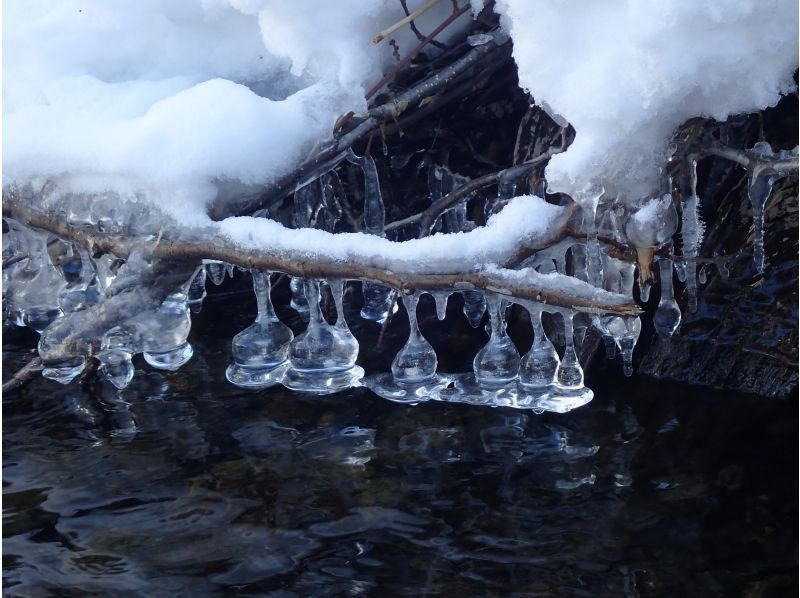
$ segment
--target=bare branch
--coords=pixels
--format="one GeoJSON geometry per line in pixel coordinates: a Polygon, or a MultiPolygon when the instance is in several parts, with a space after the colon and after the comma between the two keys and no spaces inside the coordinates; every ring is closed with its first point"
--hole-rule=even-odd
{"type": "Polygon", "coordinates": [[[395,23],[377,35],[372,40],[373,44],[377,44],[390,35],[405,25],[413,22],[413,20],[431,8],[440,1],[438,0],[430,0],[419,8],[407,15],[406,17],[395,23]]]}
{"type": "Polygon", "coordinates": [[[698,153],[702,155],[713,155],[725,158],[729,160],[737,163],[748,170],[753,170],[757,168],[766,168],[779,173],[787,174],[796,173],[798,170],[798,157],[786,159],[768,160],[755,157],[746,150],[739,150],[725,146],[718,142],[712,142],[707,144],[701,144],[698,149],[698,153]]]}
{"type": "Polygon", "coordinates": [[[42,371],[43,367],[42,361],[39,357],[35,357],[22,368],[18,371],[6,382],[2,386],[2,393],[5,394],[13,392],[20,389],[36,377],[42,371]]]}

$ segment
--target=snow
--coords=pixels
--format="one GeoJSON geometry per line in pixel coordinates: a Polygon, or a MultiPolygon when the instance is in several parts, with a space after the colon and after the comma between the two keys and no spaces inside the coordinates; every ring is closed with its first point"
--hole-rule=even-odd
{"type": "MultiPolygon", "coordinates": [[[[86,192],[115,191],[125,198],[136,192],[186,225],[205,223],[205,208],[225,186],[235,192],[280,176],[306,157],[313,145],[328,137],[337,118],[350,110],[365,110],[364,93],[394,61],[388,42],[373,46],[371,37],[405,15],[396,0],[354,0],[331,2],[256,0],[145,0],[111,3],[100,0],[28,0],[4,4],[3,184],[19,184],[47,178],[74,190],[81,182],[92,181],[86,192]]],[[[416,20],[422,31],[429,31],[451,11],[450,2],[442,2],[416,20]]],[[[407,27],[393,35],[403,53],[411,49],[418,41],[407,27]]],[[[459,34],[470,20],[465,15],[444,37],[459,34]]]]}
{"type": "Polygon", "coordinates": [[[487,225],[468,232],[434,236],[401,242],[393,242],[381,237],[359,233],[341,233],[335,234],[313,229],[287,229],[275,221],[249,217],[229,218],[217,224],[219,234],[239,247],[257,249],[268,245],[270,254],[290,254],[296,260],[312,260],[356,263],[411,274],[443,274],[461,272],[470,267],[478,271],[483,265],[502,263],[520,247],[530,244],[549,230],[556,218],[563,212],[563,208],[549,204],[536,196],[520,196],[510,201],[501,212],[491,217],[487,225]]]}
{"type": "Polygon", "coordinates": [[[668,150],[668,139],[677,127],[690,118],[700,116],[723,120],[732,114],[753,112],[775,104],[784,93],[794,90],[793,74],[798,64],[797,0],[552,0],[497,0],[496,10],[502,14],[501,22],[512,36],[521,85],[556,119],[570,122],[576,130],[576,138],[569,150],[552,158],[545,174],[552,189],[575,194],[589,184],[602,185],[608,194],[634,200],[655,192],[668,150]]]}

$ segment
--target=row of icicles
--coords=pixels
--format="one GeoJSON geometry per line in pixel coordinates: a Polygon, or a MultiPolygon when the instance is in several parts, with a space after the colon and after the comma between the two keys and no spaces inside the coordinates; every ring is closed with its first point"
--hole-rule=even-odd
{"type": "MultiPolygon", "coordinates": [[[[414,403],[429,399],[513,406],[538,410],[566,411],[591,399],[591,391],[585,388],[577,355],[589,325],[601,332],[610,358],[619,348],[627,376],[632,373],[632,353],[642,327],[638,318],[578,313],[537,303],[516,301],[530,312],[535,342],[522,358],[506,333],[505,314],[509,300],[491,293],[461,290],[466,318],[476,328],[488,309],[490,339],[474,360],[472,374],[437,373],[437,356],[416,325],[417,292],[400,295],[410,321],[410,338],[393,362],[391,372],[366,377],[356,362],[359,348],[343,317],[342,300],[345,281],[326,281],[323,287],[332,293],[338,316],[334,326],[324,321],[319,306],[321,282],[291,278],[292,307],[307,315],[308,329],[296,337],[275,315],[269,295],[269,274],[252,272],[259,312],[255,323],[232,340],[233,361],[226,374],[231,382],[245,388],[263,388],[279,383],[296,390],[325,394],[362,384],[388,399],[414,403]],[[560,358],[542,326],[542,312],[556,313],[567,340],[560,358]]],[[[653,320],[660,337],[669,338],[679,326],[682,314],[673,295],[672,268],[686,286],[689,311],[697,310],[697,284],[705,281],[705,267],[697,270],[703,230],[696,191],[696,164],[691,162],[681,180],[681,225],[682,257],[676,260],[656,255],[657,250],[672,239],[678,228],[678,213],[670,195],[649,200],[632,212],[606,204],[598,211],[602,190],[589,190],[576,198],[584,210],[586,243],[568,239],[529,258],[522,266],[571,275],[603,289],[633,297],[634,264],[613,258],[601,249],[598,237],[612,238],[637,249],[640,296],[647,302],[652,281],[650,266],[655,260],[662,294],[653,320]]],[[[57,349],[45,335],[48,325],[63,316],[93,306],[105,298],[123,263],[110,253],[94,259],[86,250],[6,218],[9,231],[4,237],[4,320],[42,332],[39,348],[47,377],[67,384],[85,368],[85,356],[54,362],[47,357],[57,349]]],[[[193,356],[187,339],[191,325],[190,311],[198,311],[205,295],[206,278],[219,285],[234,266],[208,260],[186,283],[153,310],[147,310],[104,332],[97,355],[102,375],[119,389],[127,387],[134,374],[131,358],[138,353],[154,368],[176,370],[193,356]]],[[[338,196],[342,191],[334,172],[328,172],[295,192],[294,217],[296,227],[320,226],[332,232],[342,213],[338,196]]],[[[374,160],[349,153],[345,157],[364,171],[363,232],[383,237],[385,213],[374,160]]],[[[778,174],[762,168],[750,173],[748,192],[754,210],[756,267],[763,270],[763,210],[778,174]]],[[[362,284],[364,318],[382,323],[396,307],[396,291],[365,280],[362,284]]],[[[436,165],[429,170],[430,200],[434,202],[468,180],[436,165]]],[[[466,219],[466,198],[436,220],[433,231],[455,232],[476,226],[466,219]]],[[[516,195],[516,181],[500,176],[498,196],[502,200],[516,195]]],[[[443,320],[448,292],[433,291],[439,318],[443,320]]],[[[80,225],[102,226],[100,220],[75,214],[80,225]]],[[[724,277],[728,274],[723,257],[712,260],[724,277]]],[[[760,156],[769,157],[768,148],[756,146],[760,156]]],[[[115,222],[101,222],[105,230],[115,222]]]]}

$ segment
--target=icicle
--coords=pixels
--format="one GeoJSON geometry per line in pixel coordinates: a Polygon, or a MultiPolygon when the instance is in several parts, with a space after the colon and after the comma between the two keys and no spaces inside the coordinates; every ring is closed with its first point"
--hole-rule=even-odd
{"type": "Polygon", "coordinates": [[[303,320],[308,320],[309,308],[304,290],[304,279],[294,276],[290,280],[290,288],[291,294],[290,307],[299,313],[303,320]]]}
{"type": "Polygon", "coordinates": [[[588,281],[586,246],[583,244],[579,243],[571,246],[571,262],[573,277],[583,281],[588,281]]]}
{"type": "Polygon", "coordinates": [[[391,365],[392,374],[394,379],[401,384],[417,384],[427,382],[434,379],[438,362],[435,351],[421,333],[418,326],[416,314],[420,293],[416,291],[410,294],[403,295],[402,299],[408,315],[410,331],[408,341],[396,356],[391,365]]]}
{"type": "Polygon", "coordinates": [[[685,283],[686,279],[686,263],[682,260],[676,260],[674,263],[674,269],[678,279],[680,282],[685,283]]]}
{"type": "MultiPolygon", "coordinates": [[[[768,167],[757,166],[749,171],[748,182],[748,197],[753,210],[754,252],[754,263],[758,272],[763,274],[765,261],[764,252],[764,211],[774,183],[777,179],[776,173],[768,167]]],[[[759,158],[765,158],[773,156],[772,150],[768,143],[759,141],[749,152],[759,158]]]]}
{"type": "Polygon", "coordinates": [[[202,304],[207,295],[206,288],[206,272],[203,266],[197,268],[191,280],[186,293],[187,297],[187,303],[192,313],[199,313],[202,307],[202,304]]]}
{"type": "Polygon", "coordinates": [[[560,362],[557,372],[557,381],[559,385],[568,388],[579,388],[583,386],[584,375],[575,350],[574,341],[573,320],[574,312],[562,313],[564,326],[565,346],[565,350],[564,355],[560,362]]]}
{"type": "Polygon", "coordinates": [[[59,305],[64,313],[71,313],[88,307],[97,303],[100,297],[96,287],[92,285],[95,280],[95,270],[93,261],[87,250],[79,245],[75,245],[74,250],[80,265],[80,270],[72,281],[67,277],[67,284],[59,295],[58,300],[59,305]]]}
{"type": "Polygon", "coordinates": [[[483,388],[498,388],[511,382],[517,377],[520,365],[520,356],[512,340],[507,336],[505,315],[506,303],[496,295],[490,294],[486,300],[489,307],[491,328],[489,341],[478,353],[473,361],[473,367],[476,380],[483,388]]]}
{"type": "Polygon", "coordinates": [[[544,332],[541,320],[542,313],[541,309],[525,305],[531,315],[534,337],[530,351],[522,359],[520,365],[519,381],[523,387],[538,388],[550,386],[555,382],[560,360],[554,347],[544,332]]]}
{"type": "Polygon", "coordinates": [[[316,181],[312,181],[304,186],[296,188],[293,197],[293,209],[292,220],[295,228],[307,228],[311,226],[312,222],[312,218],[317,209],[320,199],[316,188],[318,185],[316,181]]]}
{"type": "Polygon", "coordinates": [[[343,192],[341,188],[341,184],[335,172],[325,174],[322,180],[322,205],[324,209],[323,214],[323,229],[329,232],[334,232],[337,223],[341,220],[343,213],[339,197],[343,192]]]}
{"type": "Polygon", "coordinates": [[[703,239],[704,227],[699,215],[699,200],[696,189],[697,183],[697,175],[696,170],[697,164],[695,160],[686,160],[682,166],[680,186],[682,210],[682,225],[681,230],[682,248],[685,270],[684,275],[688,300],[688,311],[694,314],[697,310],[697,266],[696,262],[703,239]]]}
{"type": "Polygon", "coordinates": [[[666,340],[672,337],[672,336],[679,326],[681,319],[681,311],[674,297],[672,275],[673,270],[671,260],[662,257],[658,262],[659,270],[661,291],[661,295],[658,306],[653,318],[653,324],[659,336],[666,340]]]}
{"type": "Polygon", "coordinates": [[[347,153],[347,160],[363,169],[365,194],[363,218],[364,231],[371,235],[384,236],[385,212],[377,170],[374,160],[370,156],[358,157],[350,148],[347,153]]]}
{"type": "Polygon", "coordinates": [[[717,255],[713,257],[713,261],[718,270],[719,276],[724,280],[728,280],[730,273],[727,264],[727,258],[722,255],[717,255]]]}
{"type": "Polygon", "coordinates": [[[439,321],[445,320],[448,300],[451,293],[447,291],[431,291],[428,293],[432,296],[434,300],[437,317],[439,321]]]}
{"type": "Polygon", "coordinates": [[[626,334],[622,339],[620,343],[620,350],[622,354],[624,367],[624,374],[630,377],[633,373],[633,353],[641,331],[641,321],[639,317],[629,317],[625,318],[626,334]]]}
{"type": "Polygon", "coordinates": [[[706,284],[707,280],[707,264],[703,264],[700,268],[698,272],[698,282],[701,284],[706,284]]]}
{"type": "Polygon", "coordinates": [[[226,377],[232,383],[243,388],[265,388],[279,381],[281,372],[275,372],[287,359],[289,345],[293,338],[291,330],[279,320],[275,313],[270,294],[271,288],[269,273],[252,271],[253,286],[257,302],[258,312],[254,323],[236,335],[232,341],[232,351],[234,362],[226,369],[226,377]]]}
{"type": "Polygon", "coordinates": [[[605,190],[601,187],[591,186],[576,194],[578,202],[582,209],[583,221],[583,229],[586,234],[585,263],[587,281],[594,286],[601,288],[603,279],[603,262],[598,240],[597,211],[600,198],[605,190]]]}
{"type": "Polygon", "coordinates": [[[484,294],[478,291],[463,291],[462,294],[464,302],[463,311],[468,320],[471,327],[476,328],[479,326],[487,307],[487,303],[484,294]]]}
{"type": "Polygon", "coordinates": [[[204,260],[205,267],[209,278],[214,285],[219,286],[225,280],[226,271],[224,262],[213,260],[204,260]]]}
{"type": "MultiPolygon", "coordinates": [[[[366,233],[376,236],[385,237],[385,210],[376,165],[371,156],[357,157],[353,151],[349,149],[347,155],[348,161],[359,166],[362,170],[364,175],[364,198],[363,226],[366,233]]],[[[361,314],[362,318],[380,323],[384,322],[389,315],[389,311],[394,304],[394,297],[391,288],[365,281],[362,285],[362,292],[364,305],[361,314]]]]}

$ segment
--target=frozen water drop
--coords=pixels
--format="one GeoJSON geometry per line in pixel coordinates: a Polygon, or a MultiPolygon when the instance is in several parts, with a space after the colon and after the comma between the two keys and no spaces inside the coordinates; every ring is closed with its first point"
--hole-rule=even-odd
{"type": "Polygon", "coordinates": [[[681,311],[674,297],[672,277],[672,267],[671,260],[665,258],[661,258],[658,263],[659,267],[661,290],[661,295],[658,306],[653,318],[653,323],[658,335],[664,339],[670,339],[679,326],[681,319],[681,311]]]}
{"type": "Polygon", "coordinates": [[[478,291],[464,291],[462,294],[464,303],[463,307],[463,311],[471,327],[477,328],[479,325],[487,308],[487,303],[483,293],[478,291]]]}
{"type": "Polygon", "coordinates": [[[490,316],[491,329],[489,342],[479,351],[473,361],[473,367],[476,379],[482,387],[495,388],[508,384],[517,377],[520,365],[520,357],[515,345],[506,332],[505,312],[506,308],[505,301],[492,293],[487,299],[490,316]]]}
{"type": "Polygon", "coordinates": [[[565,347],[564,355],[560,362],[557,372],[557,378],[558,384],[566,388],[579,388],[583,386],[584,375],[576,353],[574,343],[573,320],[574,312],[562,313],[564,325],[565,347]]]}
{"type": "Polygon", "coordinates": [[[403,295],[402,299],[408,315],[410,331],[408,340],[404,346],[397,354],[391,365],[392,374],[394,379],[401,384],[419,384],[431,381],[435,378],[438,361],[434,349],[422,335],[418,326],[416,314],[420,293],[416,291],[410,294],[403,295]]]}

